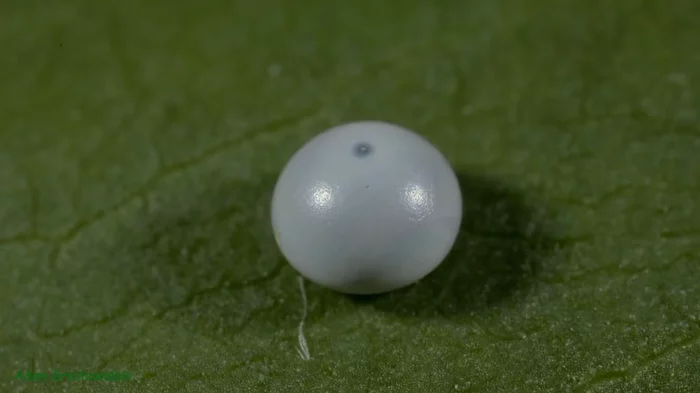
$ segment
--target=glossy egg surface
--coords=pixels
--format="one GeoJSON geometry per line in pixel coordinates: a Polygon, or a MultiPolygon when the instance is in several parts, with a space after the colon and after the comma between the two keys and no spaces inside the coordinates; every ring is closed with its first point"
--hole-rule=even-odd
{"type": "Polygon", "coordinates": [[[375,294],[404,287],[426,276],[440,264],[454,244],[462,217],[462,199],[457,177],[447,160],[434,146],[421,136],[400,126],[378,121],[361,121],[334,127],[314,137],[295,153],[280,174],[274,190],[271,211],[273,229],[280,249],[289,262],[299,273],[315,283],[341,292],[355,294],[375,294]]]}

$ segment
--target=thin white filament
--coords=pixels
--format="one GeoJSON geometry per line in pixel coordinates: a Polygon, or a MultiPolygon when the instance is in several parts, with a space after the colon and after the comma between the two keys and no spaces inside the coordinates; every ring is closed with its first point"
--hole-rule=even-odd
{"type": "Polygon", "coordinates": [[[303,305],[302,319],[301,320],[298,327],[298,346],[297,351],[300,356],[303,360],[310,360],[311,358],[306,339],[303,332],[304,323],[307,316],[308,308],[308,304],[305,290],[304,285],[304,281],[303,277],[299,276],[298,279],[299,286],[301,293],[303,305]]]}

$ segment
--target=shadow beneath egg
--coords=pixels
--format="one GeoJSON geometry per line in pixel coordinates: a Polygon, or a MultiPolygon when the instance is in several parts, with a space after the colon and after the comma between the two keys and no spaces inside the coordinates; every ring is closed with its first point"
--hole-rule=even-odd
{"type": "Polygon", "coordinates": [[[538,272],[541,260],[551,252],[555,244],[544,227],[549,223],[545,208],[527,202],[525,195],[510,188],[501,182],[481,176],[461,173],[458,175],[463,201],[463,215],[460,232],[450,253],[439,267],[416,284],[385,294],[366,296],[350,296],[352,301],[359,304],[370,304],[378,310],[409,316],[446,316],[470,313],[496,304],[526,291],[538,272]]]}

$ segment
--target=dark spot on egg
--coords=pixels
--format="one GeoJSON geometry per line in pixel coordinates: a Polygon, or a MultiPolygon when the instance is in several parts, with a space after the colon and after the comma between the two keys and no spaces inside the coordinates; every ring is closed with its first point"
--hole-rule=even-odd
{"type": "Polygon", "coordinates": [[[368,143],[364,142],[360,142],[355,145],[353,149],[353,155],[357,157],[362,158],[368,156],[372,153],[373,149],[371,145],[368,143]]]}

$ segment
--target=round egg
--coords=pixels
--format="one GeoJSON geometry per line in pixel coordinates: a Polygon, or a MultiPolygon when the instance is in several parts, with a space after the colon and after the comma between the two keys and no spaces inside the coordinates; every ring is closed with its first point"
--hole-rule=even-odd
{"type": "Polygon", "coordinates": [[[300,274],[319,285],[348,294],[376,294],[404,287],[423,278],[439,265],[451,249],[458,234],[462,215],[462,197],[456,175],[445,157],[426,139],[400,126],[378,121],[361,121],[334,127],[314,137],[295,153],[281,173],[275,186],[271,209],[272,224],[276,240],[283,255],[300,274]]]}

